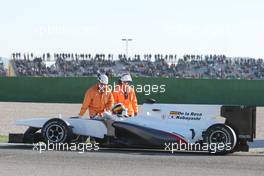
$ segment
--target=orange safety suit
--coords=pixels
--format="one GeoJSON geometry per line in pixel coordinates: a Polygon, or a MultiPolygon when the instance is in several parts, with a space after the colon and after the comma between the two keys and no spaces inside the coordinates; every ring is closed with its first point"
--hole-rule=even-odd
{"type": "Polygon", "coordinates": [[[84,100],[79,115],[82,116],[83,116],[85,112],[89,109],[89,113],[90,117],[95,117],[93,116],[97,115],[101,116],[104,111],[110,111],[113,105],[114,101],[112,93],[108,86],[105,86],[103,91],[100,91],[99,88],[99,84],[96,84],[86,91],[84,100]]]}
{"type": "Polygon", "coordinates": [[[137,114],[138,112],[138,106],[136,94],[134,88],[133,88],[127,84],[123,84],[125,83],[117,85],[113,91],[113,95],[115,104],[118,103],[122,103],[128,111],[128,115],[131,116],[133,116],[137,114]]]}

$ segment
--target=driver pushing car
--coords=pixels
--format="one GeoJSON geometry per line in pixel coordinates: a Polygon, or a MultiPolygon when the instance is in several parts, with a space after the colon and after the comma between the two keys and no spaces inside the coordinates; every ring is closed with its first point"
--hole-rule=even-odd
{"type": "Polygon", "coordinates": [[[115,104],[120,103],[122,103],[127,110],[128,116],[131,117],[136,116],[138,113],[138,106],[137,99],[135,91],[133,87],[128,84],[132,82],[132,79],[130,75],[130,74],[126,73],[120,76],[118,84],[113,91],[113,95],[115,104]]]}
{"type": "Polygon", "coordinates": [[[103,113],[106,111],[111,111],[114,101],[112,93],[108,86],[108,76],[104,74],[99,74],[98,77],[98,83],[93,86],[86,91],[85,96],[83,103],[83,104],[80,110],[79,117],[82,117],[89,108],[89,114],[90,118],[94,118],[96,116],[102,117],[103,113]]]}

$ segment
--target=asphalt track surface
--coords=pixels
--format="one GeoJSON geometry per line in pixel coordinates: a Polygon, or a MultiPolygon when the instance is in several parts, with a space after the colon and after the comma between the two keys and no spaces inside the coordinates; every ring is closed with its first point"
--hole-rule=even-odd
{"type": "Polygon", "coordinates": [[[41,153],[32,150],[32,146],[8,146],[0,145],[0,176],[13,176],[17,175],[24,176],[45,176],[52,175],[75,176],[81,175],[90,176],[96,176],[100,175],[109,176],[119,176],[140,175],[144,176],[149,175],[153,176],[186,175],[196,176],[205,175],[223,176],[228,175],[236,176],[251,175],[264,175],[264,153],[256,153],[248,152],[244,153],[240,152],[224,156],[213,156],[206,153],[188,152],[182,152],[174,153],[155,151],[121,150],[123,151],[108,149],[101,149],[98,151],[85,151],[84,153],[80,153],[72,151],[45,151],[41,153]]]}

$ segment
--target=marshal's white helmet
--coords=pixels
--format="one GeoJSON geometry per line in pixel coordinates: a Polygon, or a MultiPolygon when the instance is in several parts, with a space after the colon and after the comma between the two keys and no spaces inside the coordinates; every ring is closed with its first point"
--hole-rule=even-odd
{"type": "Polygon", "coordinates": [[[130,74],[128,73],[124,73],[126,74],[122,74],[120,77],[120,81],[123,82],[132,82],[132,78],[130,74]]]}
{"type": "Polygon", "coordinates": [[[98,74],[98,81],[103,84],[108,84],[108,76],[104,74],[100,74],[99,76],[98,74]]]}

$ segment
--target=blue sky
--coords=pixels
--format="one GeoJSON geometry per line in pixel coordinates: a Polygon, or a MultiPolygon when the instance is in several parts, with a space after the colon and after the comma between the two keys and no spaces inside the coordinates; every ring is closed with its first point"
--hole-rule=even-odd
{"type": "Polygon", "coordinates": [[[264,37],[264,1],[260,0],[249,1],[247,0],[223,0],[219,1],[213,0],[147,0],[77,0],[24,0],[22,1],[16,0],[1,1],[0,12],[0,56],[8,57],[14,51],[42,53],[43,52],[72,52],[103,53],[112,53],[116,54],[125,52],[125,45],[121,38],[132,38],[133,40],[129,45],[129,54],[140,53],[170,53],[182,55],[186,53],[201,54],[225,54],[232,56],[264,57],[264,49],[263,45],[264,37]]]}

